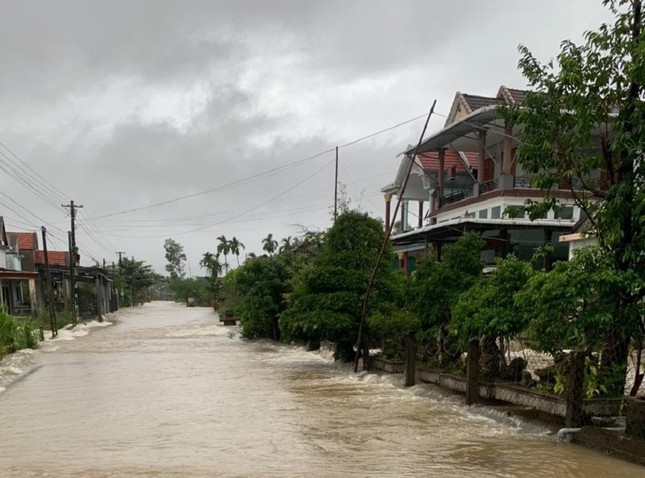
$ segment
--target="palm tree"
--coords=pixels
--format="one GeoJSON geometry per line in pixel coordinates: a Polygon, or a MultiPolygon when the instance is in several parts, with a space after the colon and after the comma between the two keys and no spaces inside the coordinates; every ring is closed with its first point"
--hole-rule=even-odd
{"type": "Polygon", "coordinates": [[[219,262],[219,254],[213,254],[210,252],[205,252],[200,262],[200,266],[208,271],[212,278],[217,278],[222,269],[222,266],[219,262]]]}
{"type": "Polygon", "coordinates": [[[270,256],[274,253],[277,247],[278,243],[277,241],[273,239],[273,235],[271,232],[266,238],[262,239],[263,246],[263,250],[267,252],[270,256]]]}
{"type": "Polygon", "coordinates": [[[218,304],[218,296],[217,292],[219,288],[219,281],[218,276],[222,269],[222,266],[219,261],[219,253],[214,255],[210,252],[205,252],[200,262],[200,266],[209,271],[210,275],[209,279],[212,293],[212,305],[216,311],[217,310],[218,304]]]}
{"type": "Polygon", "coordinates": [[[293,249],[294,245],[292,241],[292,237],[288,235],[288,237],[282,239],[282,244],[279,249],[279,253],[285,252],[289,252],[293,249]]]}
{"type": "Polygon", "coordinates": [[[229,242],[230,252],[236,255],[237,264],[239,267],[239,261],[240,249],[244,250],[245,249],[245,245],[234,236],[229,242]]]}
{"type": "Polygon", "coordinates": [[[228,272],[228,267],[227,256],[231,251],[231,244],[223,234],[216,239],[220,242],[217,246],[217,250],[218,254],[223,253],[225,260],[224,266],[225,270],[225,276],[228,272]]]}

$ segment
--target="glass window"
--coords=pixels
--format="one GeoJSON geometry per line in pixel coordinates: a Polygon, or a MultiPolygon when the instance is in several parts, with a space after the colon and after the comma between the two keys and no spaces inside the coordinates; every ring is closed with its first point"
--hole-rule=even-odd
{"type": "Polygon", "coordinates": [[[508,206],[505,211],[505,215],[512,219],[520,219],[525,217],[525,211],[523,206],[508,206]]]}
{"type": "Polygon", "coordinates": [[[484,209],[479,211],[478,216],[480,218],[487,218],[488,216],[488,210],[486,209],[484,209]]]}
{"type": "Polygon", "coordinates": [[[556,210],[554,215],[555,219],[560,219],[569,220],[573,219],[573,207],[567,206],[565,207],[561,207],[556,210]]]}
{"type": "Polygon", "coordinates": [[[496,206],[491,209],[491,217],[492,219],[496,219],[500,218],[501,212],[501,206],[496,206]]]}

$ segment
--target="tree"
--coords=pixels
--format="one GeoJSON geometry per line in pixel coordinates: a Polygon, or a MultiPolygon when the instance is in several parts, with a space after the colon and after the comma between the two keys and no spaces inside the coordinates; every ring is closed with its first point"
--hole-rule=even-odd
{"type": "Polygon", "coordinates": [[[274,340],[280,340],[279,317],[286,308],[285,295],[291,292],[293,288],[293,277],[299,267],[299,258],[289,254],[280,254],[273,257],[263,256],[249,259],[240,267],[235,270],[235,279],[233,285],[239,297],[239,304],[236,309],[241,319],[241,331],[243,336],[249,338],[270,338],[274,340]]]}
{"type": "MultiPolygon", "coordinates": [[[[622,286],[613,293],[615,314],[612,321],[599,323],[604,329],[596,329],[596,333],[604,335],[603,360],[607,370],[614,367],[624,367],[627,361],[630,333],[639,316],[645,291],[645,175],[643,148],[645,141],[645,34],[642,27],[642,6],[640,0],[603,0],[616,17],[613,25],[604,24],[596,31],[586,32],[584,46],[564,40],[556,62],[541,63],[522,45],[519,66],[534,91],[528,92],[522,105],[509,108],[504,114],[508,120],[523,127],[523,141],[519,148],[518,160],[527,172],[535,175],[535,185],[548,192],[543,202],[526,204],[531,217],[537,217],[558,202],[549,192],[554,185],[568,183],[577,205],[585,211],[594,227],[600,246],[609,255],[614,271],[625,276],[620,282],[622,286]],[[601,176],[592,176],[597,169],[602,171],[601,176]]],[[[621,394],[622,389],[614,389],[612,393],[621,394]]]]}
{"type": "Polygon", "coordinates": [[[184,268],[184,264],[186,260],[186,256],[182,245],[176,241],[170,238],[169,238],[164,241],[165,257],[168,262],[165,267],[165,269],[169,274],[171,279],[183,278],[185,275],[184,268]]]}
{"type": "Polygon", "coordinates": [[[268,236],[263,239],[262,240],[263,246],[263,250],[268,254],[271,256],[276,250],[278,245],[277,241],[273,239],[273,235],[271,232],[268,236]]]}
{"type": "Polygon", "coordinates": [[[515,338],[527,327],[529,320],[526,314],[520,313],[515,303],[516,294],[524,287],[533,273],[531,263],[518,259],[514,254],[504,259],[498,259],[496,268],[490,277],[481,278],[469,289],[460,294],[452,310],[450,329],[464,341],[472,337],[482,337],[482,358],[481,363],[483,372],[487,379],[498,378],[505,368],[506,364],[503,351],[504,339],[515,338]]]}
{"type": "Polygon", "coordinates": [[[120,263],[120,281],[122,281],[124,287],[125,299],[126,304],[135,305],[143,302],[146,296],[147,288],[160,280],[160,276],[153,272],[151,265],[145,263],[145,261],[136,261],[134,258],[130,259],[123,257],[120,263]]]}
{"type": "Polygon", "coordinates": [[[440,261],[433,255],[420,262],[412,278],[411,288],[414,299],[413,309],[419,315],[422,329],[425,333],[426,339],[437,336],[437,356],[441,365],[449,364],[451,360],[457,357],[459,350],[454,350],[451,358],[447,353],[446,342],[448,331],[448,327],[452,319],[452,310],[460,294],[471,288],[481,277],[484,264],[480,256],[481,249],[484,243],[478,235],[473,233],[468,233],[458,239],[456,243],[445,248],[444,260],[440,261]]]}
{"type": "Polygon", "coordinates": [[[230,241],[229,244],[230,252],[234,254],[236,257],[238,267],[240,265],[239,260],[240,250],[241,250],[245,249],[245,245],[241,242],[234,236],[230,241]]]}
{"type": "Polygon", "coordinates": [[[453,309],[451,328],[463,338],[486,336],[493,339],[514,337],[524,330],[528,324],[527,318],[516,310],[515,296],[527,283],[534,272],[530,263],[519,259],[515,255],[510,255],[506,258],[497,260],[497,267],[490,276],[477,281],[472,287],[460,295],[453,309]]]}
{"type": "Polygon", "coordinates": [[[225,261],[224,264],[225,274],[229,273],[228,272],[228,265],[227,256],[231,251],[231,244],[223,234],[216,239],[218,240],[217,251],[218,254],[224,254],[225,261]]]}
{"type": "Polygon", "coordinates": [[[211,291],[213,303],[213,307],[217,307],[219,285],[219,275],[222,270],[222,266],[219,261],[219,254],[213,254],[210,252],[205,252],[200,262],[200,266],[209,272],[209,284],[211,291]]]}
{"type": "Polygon", "coordinates": [[[287,237],[282,239],[282,243],[279,249],[280,253],[292,251],[294,246],[291,235],[287,237]]]}
{"type": "MultiPolygon", "coordinates": [[[[324,338],[337,343],[337,359],[349,361],[354,358],[353,347],[357,338],[363,300],[371,272],[377,258],[384,236],[382,223],[358,211],[347,211],[340,214],[326,235],[325,249],[314,259],[313,265],[305,268],[296,281],[293,292],[289,297],[289,306],[280,319],[280,325],[285,338],[292,340],[318,341],[324,338]]],[[[381,311],[392,294],[392,271],[388,262],[383,261],[378,271],[370,299],[370,315],[381,311]]],[[[363,337],[369,337],[367,329],[363,337]]],[[[385,254],[391,254],[390,248],[385,254]]]]}

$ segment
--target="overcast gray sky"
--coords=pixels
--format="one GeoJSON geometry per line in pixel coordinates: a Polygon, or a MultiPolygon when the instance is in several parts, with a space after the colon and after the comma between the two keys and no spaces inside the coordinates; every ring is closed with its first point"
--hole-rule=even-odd
{"type": "MultiPolygon", "coordinates": [[[[333,197],[334,153],[299,161],[426,113],[436,97],[438,115],[431,124],[431,130],[441,128],[456,91],[493,96],[501,84],[522,89],[526,85],[517,69],[517,46],[524,43],[542,60],[555,56],[562,39],[580,40],[582,33],[611,18],[599,0],[514,0],[464,1],[414,0],[218,1],[214,0],[2,1],[0,37],[0,142],[17,155],[0,146],[0,209],[9,230],[38,230],[44,223],[53,234],[51,248],[65,249],[69,218],[60,204],[71,199],[85,207],[79,214],[78,240],[85,266],[94,259],[112,261],[119,249],[164,271],[163,241],[170,236],[184,245],[192,275],[204,274],[197,265],[204,251],[215,251],[217,235],[235,236],[246,245],[246,252],[261,252],[261,239],[271,232],[278,239],[299,234],[303,228],[321,230],[329,225],[333,197]]],[[[382,217],[383,201],[380,188],[394,179],[400,150],[419,139],[423,118],[340,150],[339,178],[352,205],[382,217]]]]}

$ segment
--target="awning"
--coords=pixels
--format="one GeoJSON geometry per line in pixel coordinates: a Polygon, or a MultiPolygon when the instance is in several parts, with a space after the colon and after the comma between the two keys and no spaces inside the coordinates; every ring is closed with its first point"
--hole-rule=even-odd
{"type": "MultiPolygon", "coordinates": [[[[441,148],[450,148],[456,151],[467,152],[477,152],[479,149],[479,131],[483,130],[487,130],[486,146],[498,145],[504,138],[505,127],[504,120],[498,117],[497,110],[497,106],[493,105],[476,110],[467,116],[451,124],[423,141],[419,148],[418,153],[436,151],[441,148]]],[[[414,147],[408,149],[405,154],[414,154],[414,147]]]]}
{"type": "Polygon", "coordinates": [[[566,220],[545,220],[533,221],[526,219],[485,219],[461,217],[398,234],[391,238],[393,244],[398,247],[399,246],[430,241],[439,241],[452,242],[463,235],[464,230],[473,231],[483,231],[493,229],[527,229],[544,228],[556,231],[571,231],[575,224],[574,222],[566,220]]]}
{"type": "Polygon", "coordinates": [[[0,270],[0,280],[21,280],[38,279],[38,273],[34,272],[24,271],[0,270]]]}

